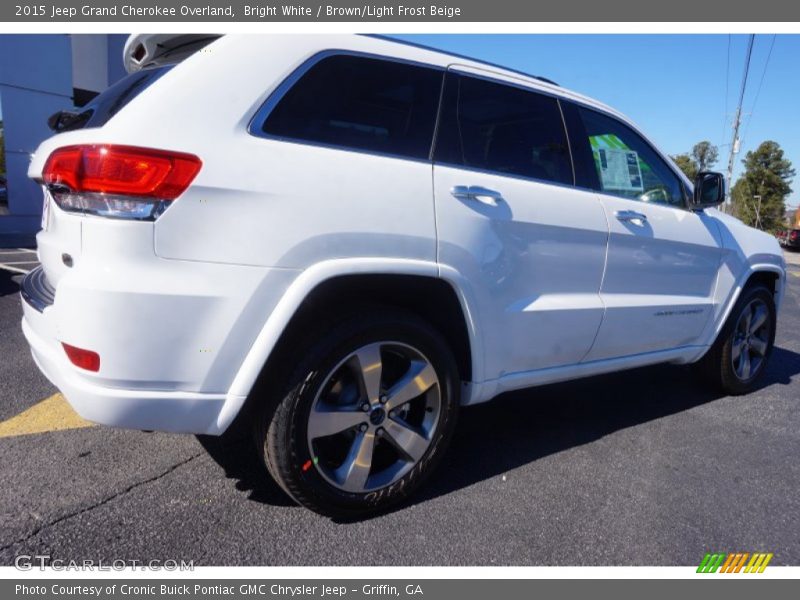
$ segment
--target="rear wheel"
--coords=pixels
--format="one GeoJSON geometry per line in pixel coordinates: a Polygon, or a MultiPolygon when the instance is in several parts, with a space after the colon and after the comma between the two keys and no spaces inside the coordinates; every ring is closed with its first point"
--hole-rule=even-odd
{"type": "Polygon", "coordinates": [[[745,289],[736,304],[718,340],[703,360],[702,368],[711,380],[727,393],[733,395],[745,394],[752,390],[765,369],[773,347],[776,328],[776,312],[772,292],[762,285],[755,285],[745,289]]]}
{"type": "Polygon", "coordinates": [[[276,407],[263,413],[257,429],[265,462],[272,476],[297,502],[317,512],[336,517],[360,516],[380,511],[408,497],[435,468],[452,435],[458,408],[458,374],[449,348],[437,331],[414,315],[382,309],[350,319],[324,334],[319,340],[307,346],[303,357],[288,379],[276,407]]]}

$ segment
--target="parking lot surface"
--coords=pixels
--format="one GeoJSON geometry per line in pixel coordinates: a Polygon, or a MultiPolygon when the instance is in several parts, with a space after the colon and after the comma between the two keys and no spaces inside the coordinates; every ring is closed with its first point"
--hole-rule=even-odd
{"type": "Polygon", "coordinates": [[[13,564],[15,556],[41,554],[63,560],[183,560],[205,565],[697,565],[706,551],[774,552],[773,565],[800,563],[800,261],[794,253],[773,357],[759,390],[744,397],[725,397],[698,386],[688,368],[665,365],[514,393],[493,402],[463,410],[454,443],[439,472],[411,503],[383,516],[354,523],[333,522],[294,505],[271,484],[243,447],[187,436],[119,430],[91,425],[76,416],[34,366],[19,326],[18,273],[0,268],[0,505],[0,564],[13,564]]]}

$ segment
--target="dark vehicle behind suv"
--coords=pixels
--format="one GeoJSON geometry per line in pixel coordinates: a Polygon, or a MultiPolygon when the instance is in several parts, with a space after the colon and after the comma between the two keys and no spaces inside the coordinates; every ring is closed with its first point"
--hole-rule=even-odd
{"type": "Polygon", "coordinates": [[[800,229],[794,228],[796,229],[789,229],[781,230],[778,232],[776,237],[781,245],[788,248],[800,249],[800,229]]]}

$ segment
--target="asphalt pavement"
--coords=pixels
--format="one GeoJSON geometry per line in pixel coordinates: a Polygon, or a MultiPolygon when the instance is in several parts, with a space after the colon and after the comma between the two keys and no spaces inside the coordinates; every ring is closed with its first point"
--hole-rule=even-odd
{"type": "Polygon", "coordinates": [[[440,470],[411,503],[381,517],[353,523],[334,522],[296,506],[273,486],[242,446],[181,435],[127,431],[91,425],[75,417],[34,365],[19,327],[18,274],[0,270],[0,564],[12,564],[17,555],[47,555],[60,560],[184,560],[199,565],[697,565],[706,552],[773,552],[773,565],[800,565],[800,261],[794,254],[773,357],[758,391],[743,397],[723,397],[699,386],[687,368],[665,365],[518,392],[462,411],[457,436],[440,470]]]}

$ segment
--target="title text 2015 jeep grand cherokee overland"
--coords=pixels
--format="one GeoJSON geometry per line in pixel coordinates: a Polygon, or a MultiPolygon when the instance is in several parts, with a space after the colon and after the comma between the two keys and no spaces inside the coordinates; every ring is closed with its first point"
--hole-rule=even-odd
{"type": "Polygon", "coordinates": [[[409,495],[434,468],[453,433],[459,406],[487,401],[503,391],[657,363],[701,363],[724,390],[735,395],[749,391],[765,368],[775,336],[776,312],[784,290],[785,265],[776,240],[710,208],[724,199],[722,176],[704,172],[693,184],[624,117],[606,106],[543,80],[456,56],[373,37],[273,36],[222,37],[175,64],[149,37],[133,38],[127,46],[129,74],[37,150],[29,174],[43,185],[46,209],[38,244],[42,266],[23,281],[24,329],[37,363],[85,419],[121,427],[217,435],[243,422],[252,428],[268,471],[291,497],[313,510],[332,515],[364,514],[385,508],[409,495]]]}

